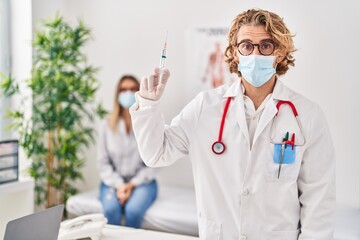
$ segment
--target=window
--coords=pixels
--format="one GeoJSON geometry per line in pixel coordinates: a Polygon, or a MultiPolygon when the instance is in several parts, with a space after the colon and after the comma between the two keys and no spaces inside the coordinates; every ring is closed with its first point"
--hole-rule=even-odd
{"type": "MultiPolygon", "coordinates": [[[[0,0],[0,72],[5,73],[3,74],[8,74],[10,70],[10,6],[10,0],[0,0]]],[[[10,108],[10,100],[0,96],[0,140],[6,139],[10,137],[9,131],[4,131],[6,127],[9,123],[4,117],[5,109],[10,108]]]]}

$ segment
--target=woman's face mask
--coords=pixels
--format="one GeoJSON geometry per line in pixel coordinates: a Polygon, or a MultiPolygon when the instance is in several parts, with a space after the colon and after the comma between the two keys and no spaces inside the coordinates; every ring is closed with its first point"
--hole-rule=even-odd
{"type": "Polygon", "coordinates": [[[277,72],[273,66],[275,60],[275,56],[252,55],[244,56],[239,54],[239,60],[238,69],[241,73],[245,80],[253,86],[255,87],[259,87],[263,85],[271,79],[271,77],[277,72]]]}
{"type": "Polygon", "coordinates": [[[118,98],[118,102],[123,108],[128,109],[135,103],[135,92],[134,92],[130,90],[122,92],[121,92],[118,98]]]}

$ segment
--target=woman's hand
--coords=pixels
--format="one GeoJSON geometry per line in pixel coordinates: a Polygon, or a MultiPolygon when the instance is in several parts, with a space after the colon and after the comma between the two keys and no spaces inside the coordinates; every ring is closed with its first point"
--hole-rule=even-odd
{"type": "Polygon", "coordinates": [[[119,187],[118,186],[117,192],[117,196],[121,205],[124,205],[126,202],[130,197],[135,186],[133,183],[129,182],[129,183],[124,184],[119,187]]]}

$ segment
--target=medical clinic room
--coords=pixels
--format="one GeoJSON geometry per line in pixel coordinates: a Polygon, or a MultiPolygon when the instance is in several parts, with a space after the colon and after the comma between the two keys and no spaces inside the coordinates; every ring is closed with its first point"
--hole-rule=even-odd
{"type": "Polygon", "coordinates": [[[358,73],[360,62],[360,3],[355,0],[332,1],[320,0],[311,2],[279,0],[181,0],[0,0],[0,240],[71,240],[76,239],[111,240],[360,240],[360,158],[356,150],[360,145],[360,83],[358,73]]]}

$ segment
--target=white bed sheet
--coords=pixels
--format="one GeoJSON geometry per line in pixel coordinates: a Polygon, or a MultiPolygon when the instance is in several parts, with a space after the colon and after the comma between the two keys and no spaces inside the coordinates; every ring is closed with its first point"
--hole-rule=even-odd
{"type": "MultiPolygon", "coordinates": [[[[189,235],[194,236],[198,236],[198,230],[195,197],[194,190],[189,188],[160,186],[159,191],[158,198],[148,210],[144,217],[142,227],[146,229],[189,235]]],[[[360,240],[360,209],[338,206],[336,214],[337,219],[334,240],[360,240]]],[[[78,216],[86,214],[102,212],[102,207],[100,202],[97,197],[98,195],[98,190],[93,190],[91,191],[78,194],[69,198],[67,204],[67,209],[70,214],[74,216],[78,216]]]]}
{"type": "MultiPolygon", "coordinates": [[[[143,220],[142,228],[147,229],[174,233],[179,234],[184,234],[194,236],[198,236],[197,215],[194,190],[190,188],[161,186],[158,190],[158,196],[156,200],[146,213],[143,220]]],[[[93,213],[99,213],[103,211],[101,203],[98,198],[98,190],[94,188],[94,190],[83,192],[69,198],[66,205],[68,213],[72,216],[78,216],[93,213]]]]}

